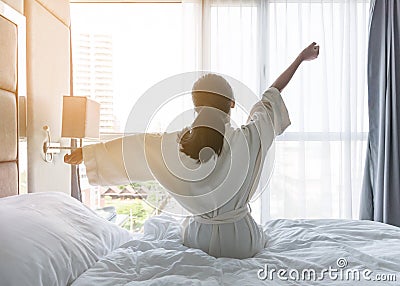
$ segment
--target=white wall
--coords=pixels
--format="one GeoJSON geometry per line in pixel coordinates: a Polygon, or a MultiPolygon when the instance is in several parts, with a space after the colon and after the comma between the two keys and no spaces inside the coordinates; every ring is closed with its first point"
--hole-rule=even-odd
{"type": "MultiPolygon", "coordinates": [[[[52,163],[45,162],[42,157],[42,146],[46,135],[42,128],[44,125],[48,125],[51,131],[52,141],[60,142],[62,110],[62,95],[69,95],[70,89],[70,68],[69,1],[63,0],[50,0],[46,1],[24,0],[24,12],[27,19],[27,128],[28,154],[28,192],[58,191],[70,194],[70,167],[62,162],[64,153],[56,155],[52,163]]],[[[69,140],[63,139],[62,144],[67,145],[69,140]]]]}

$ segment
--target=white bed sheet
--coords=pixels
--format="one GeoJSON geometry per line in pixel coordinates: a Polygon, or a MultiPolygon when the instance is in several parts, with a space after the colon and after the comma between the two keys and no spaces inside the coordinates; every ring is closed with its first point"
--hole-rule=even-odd
{"type": "Polygon", "coordinates": [[[268,246],[253,258],[241,260],[224,258],[214,258],[199,250],[188,248],[182,245],[181,230],[177,222],[167,217],[156,217],[147,221],[144,235],[125,244],[112,252],[75,280],[72,286],[97,285],[237,285],[395,285],[400,285],[400,228],[369,221],[337,220],[272,220],[263,227],[269,238],[268,246]],[[273,279],[260,280],[258,273],[263,276],[266,263],[269,271],[273,268],[277,271],[282,268],[296,274],[295,269],[299,272],[300,280],[295,281],[289,278],[289,273],[281,275],[289,280],[280,280],[275,273],[273,279]],[[328,268],[338,269],[338,278],[330,278],[327,272],[323,280],[315,281],[306,278],[301,280],[301,270],[306,269],[314,269],[319,279],[321,269],[328,268]],[[362,270],[368,269],[373,272],[367,276],[371,279],[396,279],[396,282],[367,281],[361,276],[359,282],[353,280],[353,275],[349,272],[350,279],[346,278],[346,269],[358,270],[362,276],[362,270]],[[347,265],[341,269],[337,264],[337,259],[346,259],[347,265]],[[344,272],[341,280],[340,269],[344,272]],[[395,275],[383,277],[382,275],[395,275]]]}

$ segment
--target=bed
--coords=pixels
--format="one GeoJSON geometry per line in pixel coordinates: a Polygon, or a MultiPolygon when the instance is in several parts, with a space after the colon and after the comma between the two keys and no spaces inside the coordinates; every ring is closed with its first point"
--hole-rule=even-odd
{"type": "Polygon", "coordinates": [[[31,285],[35,286],[132,285],[326,285],[400,285],[400,228],[374,222],[345,220],[273,220],[262,226],[269,239],[266,248],[253,258],[241,260],[224,258],[214,258],[199,250],[185,247],[182,243],[181,226],[173,217],[157,216],[146,221],[143,234],[134,235],[102,218],[78,201],[63,193],[51,192],[20,194],[18,169],[18,97],[23,95],[25,88],[23,46],[24,17],[0,1],[0,192],[0,285],[13,286],[31,285]],[[324,269],[337,270],[337,276],[330,277],[324,269]]]}
{"type": "Polygon", "coordinates": [[[63,193],[50,192],[44,193],[27,194],[0,199],[0,228],[2,232],[0,239],[0,269],[1,285],[44,285],[71,285],[75,286],[94,285],[262,285],[399,285],[400,255],[400,228],[376,222],[349,220],[289,220],[285,219],[271,220],[262,227],[269,238],[265,249],[252,258],[242,260],[226,258],[214,258],[200,250],[188,248],[182,244],[182,231],[180,223],[172,217],[164,216],[155,216],[146,221],[143,234],[131,234],[112,223],[105,220],[76,200],[63,193]],[[337,271],[329,274],[329,268],[337,271]],[[396,280],[381,282],[376,280],[396,280]]]}
{"type": "MultiPolygon", "coordinates": [[[[179,223],[168,217],[155,217],[146,222],[144,235],[128,242],[99,261],[76,280],[72,285],[76,286],[91,285],[266,285],[355,285],[360,273],[360,285],[370,284],[385,285],[385,283],[371,280],[396,280],[400,267],[400,232],[398,228],[378,223],[346,220],[274,220],[264,225],[264,229],[270,238],[267,247],[253,258],[243,260],[211,257],[202,251],[183,247],[179,223]],[[330,267],[338,270],[337,275],[326,273],[322,276],[321,271],[330,267]],[[271,274],[271,269],[284,269],[279,278],[276,271],[271,274]],[[301,272],[305,269],[315,270],[315,276],[310,272],[301,272]]],[[[399,285],[398,279],[397,282],[385,282],[391,285],[399,285]]]]}

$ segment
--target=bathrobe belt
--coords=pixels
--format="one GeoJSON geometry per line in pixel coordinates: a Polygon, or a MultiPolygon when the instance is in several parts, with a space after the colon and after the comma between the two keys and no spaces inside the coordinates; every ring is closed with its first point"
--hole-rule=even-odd
{"type": "Polygon", "coordinates": [[[226,212],[223,213],[211,218],[204,215],[202,215],[194,216],[194,220],[197,222],[205,224],[210,224],[215,225],[229,223],[233,223],[238,221],[245,217],[248,213],[250,213],[249,205],[247,203],[246,205],[240,208],[236,209],[226,212]]]}
{"type": "MultiPolygon", "coordinates": [[[[251,211],[249,204],[244,205],[246,206],[226,212],[225,212],[214,217],[210,218],[203,215],[201,216],[194,216],[194,221],[204,224],[212,225],[211,237],[210,238],[208,253],[212,256],[217,257],[221,257],[221,248],[219,236],[219,225],[230,223],[234,223],[246,217],[251,211]]],[[[250,228],[251,236],[252,238],[254,235],[250,228]]]]}

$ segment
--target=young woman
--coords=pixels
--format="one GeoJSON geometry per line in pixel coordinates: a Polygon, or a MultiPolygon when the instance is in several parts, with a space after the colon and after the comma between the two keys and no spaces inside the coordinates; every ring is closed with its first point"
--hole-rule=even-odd
{"type": "Polygon", "coordinates": [[[178,132],[159,134],[138,134],[77,149],[63,159],[70,164],[79,164],[84,160],[90,184],[98,185],[113,185],[128,184],[132,181],[158,180],[183,207],[193,215],[184,227],[184,244],[189,247],[198,248],[215,257],[249,258],[266,246],[266,237],[260,226],[255,223],[249,211],[248,203],[256,191],[266,154],[275,136],[280,135],[290,124],[288,113],[280,93],[288,83],[301,63],[318,57],[319,49],[315,42],[302,51],[292,64],[284,71],[263,95],[261,101],[254,106],[249,122],[240,128],[232,128],[229,117],[230,111],[236,105],[231,87],[223,77],[213,74],[204,75],[193,85],[192,96],[197,113],[196,118],[190,127],[178,132]]]}

